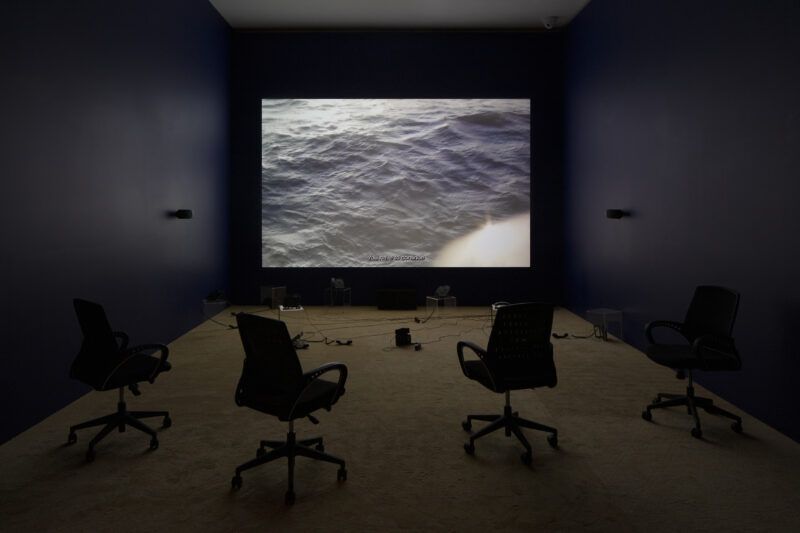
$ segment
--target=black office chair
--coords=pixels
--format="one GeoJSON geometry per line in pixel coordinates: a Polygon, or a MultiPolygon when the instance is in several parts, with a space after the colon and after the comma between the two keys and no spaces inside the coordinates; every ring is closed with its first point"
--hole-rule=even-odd
{"type": "Polygon", "coordinates": [[[742,433],[742,422],[740,417],[714,405],[712,399],[695,396],[693,385],[693,369],[708,371],[739,370],[741,366],[740,358],[731,335],[738,309],[740,296],[737,292],[723,287],[709,286],[700,286],[696,289],[683,323],[664,320],[647,323],[645,332],[649,345],[646,351],[647,356],[656,363],[676,370],[678,379],[689,378],[685,395],[659,393],[642,413],[642,418],[648,421],[652,420],[651,410],[676,406],[686,406],[688,413],[693,416],[695,424],[691,431],[692,437],[701,438],[702,433],[698,412],[699,407],[711,414],[720,415],[734,420],[731,427],[737,433],[742,433]],[[660,344],[655,341],[652,332],[657,327],[669,328],[681,334],[688,344],[660,344]]]}
{"type": "Polygon", "coordinates": [[[162,427],[166,428],[172,426],[168,411],[127,411],[124,394],[126,386],[134,395],[139,395],[138,383],[145,381],[154,382],[159,373],[169,370],[171,366],[167,361],[169,351],[166,346],[159,344],[150,344],[128,347],[129,337],[123,332],[113,332],[102,305],[75,298],[73,302],[83,336],[81,348],[71,367],[70,376],[87,384],[99,391],[119,389],[119,398],[117,412],[70,427],[67,444],[74,444],[77,440],[76,430],[97,426],[105,426],[89,443],[86,460],[90,462],[95,458],[94,447],[116,427],[122,433],[128,425],[151,436],[150,449],[155,450],[159,444],[156,431],[141,422],[141,418],[163,417],[162,427]],[[157,350],[161,352],[160,358],[147,354],[157,350]]]}
{"type": "Polygon", "coordinates": [[[314,425],[319,421],[310,414],[321,408],[330,409],[345,391],[344,387],[347,376],[347,367],[341,363],[329,363],[304,374],[285,323],[274,319],[241,313],[236,317],[245,353],[243,370],[236,389],[235,400],[237,405],[244,406],[275,416],[290,424],[286,441],[262,440],[256,454],[256,458],[238,466],[232,479],[232,488],[237,489],[242,486],[241,472],[282,457],[288,457],[289,475],[285,502],[290,505],[295,502],[294,483],[294,466],[296,455],[338,464],[337,480],[346,481],[347,473],[344,460],[324,452],[324,445],[321,437],[297,440],[294,431],[294,420],[307,416],[314,425]],[[333,370],[338,371],[338,383],[319,379],[323,374],[333,370]]]}
{"type": "Polygon", "coordinates": [[[502,428],[507,436],[514,434],[527,450],[521,457],[524,464],[529,465],[532,460],[532,448],[520,428],[527,428],[550,433],[547,440],[551,447],[558,448],[558,434],[557,429],[519,417],[516,411],[512,412],[510,401],[510,391],[546,386],[553,387],[558,383],[553,357],[553,347],[550,341],[553,317],[553,306],[545,303],[523,303],[504,306],[497,309],[487,348],[483,349],[471,342],[461,340],[457,345],[458,359],[465,376],[480,383],[487,388],[498,393],[505,393],[505,407],[502,415],[468,415],[462,426],[465,431],[472,431],[472,420],[487,421],[491,423],[470,436],[470,441],[463,446],[467,453],[473,455],[475,451],[474,440],[502,428]],[[463,350],[466,346],[479,356],[478,360],[464,361],[463,350]]]}

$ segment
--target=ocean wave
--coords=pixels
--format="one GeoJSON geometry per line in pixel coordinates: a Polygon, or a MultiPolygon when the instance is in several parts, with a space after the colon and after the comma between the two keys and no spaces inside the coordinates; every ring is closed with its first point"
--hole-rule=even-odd
{"type": "Polygon", "coordinates": [[[530,211],[530,128],[529,100],[262,100],[262,265],[266,267],[297,266],[436,266],[435,260],[447,243],[476,231],[489,220],[499,222],[530,211]],[[376,262],[371,257],[422,256],[422,261],[376,262]]]}

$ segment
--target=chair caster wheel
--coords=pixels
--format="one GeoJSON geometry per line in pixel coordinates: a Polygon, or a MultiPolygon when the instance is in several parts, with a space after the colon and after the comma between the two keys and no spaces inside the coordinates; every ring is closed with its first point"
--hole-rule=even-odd
{"type": "Polygon", "coordinates": [[[285,497],[285,504],[288,505],[293,505],[295,502],[295,493],[292,491],[287,491],[285,497]]]}
{"type": "Polygon", "coordinates": [[[67,443],[67,445],[71,445],[75,443],[77,440],[77,436],[74,432],[70,432],[68,436],[67,443]]]}
{"type": "Polygon", "coordinates": [[[558,438],[557,434],[552,434],[547,437],[548,444],[552,447],[550,448],[557,449],[558,447],[558,438]]]}
{"type": "Polygon", "coordinates": [[[256,456],[259,457],[261,457],[265,455],[266,454],[266,450],[262,447],[259,447],[256,452],[256,456]]]}
{"type": "Polygon", "coordinates": [[[743,432],[743,428],[741,422],[735,422],[731,425],[731,429],[735,432],[737,433],[741,433],[743,432]]]}
{"type": "Polygon", "coordinates": [[[87,450],[85,458],[87,460],[85,461],[90,463],[94,461],[96,456],[95,451],[91,448],[87,450]]]}
{"type": "Polygon", "coordinates": [[[347,470],[343,467],[341,467],[337,472],[337,480],[341,482],[348,480],[347,479],[347,470]]]}
{"type": "Polygon", "coordinates": [[[320,452],[324,452],[325,450],[324,445],[321,443],[320,443],[315,446],[315,449],[320,452]]]}
{"type": "Polygon", "coordinates": [[[172,421],[168,414],[167,416],[165,416],[163,420],[162,425],[163,428],[167,428],[171,427],[172,423],[172,421]]]}
{"type": "Polygon", "coordinates": [[[462,422],[462,426],[463,430],[467,432],[471,432],[472,428],[471,422],[468,420],[462,422]]]}
{"type": "Polygon", "coordinates": [[[641,416],[644,420],[649,421],[653,420],[652,419],[652,415],[650,411],[648,410],[644,410],[646,411],[642,411],[641,416]]]}
{"type": "Polygon", "coordinates": [[[150,450],[154,450],[158,449],[159,445],[159,441],[155,438],[152,438],[149,446],[150,450]]]}
{"type": "Polygon", "coordinates": [[[700,428],[696,427],[695,427],[691,429],[691,435],[695,438],[699,439],[702,438],[702,432],[700,428]]]}
{"type": "Polygon", "coordinates": [[[529,466],[531,465],[532,461],[532,453],[530,451],[523,453],[521,456],[521,460],[524,465],[529,466]]]}
{"type": "Polygon", "coordinates": [[[241,476],[237,475],[236,475],[232,478],[231,483],[232,489],[237,490],[241,488],[242,486],[243,481],[241,476]]]}
{"type": "Polygon", "coordinates": [[[467,454],[470,455],[474,455],[475,451],[475,447],[473,443],[464,443],[464,448],[467,454]]]}

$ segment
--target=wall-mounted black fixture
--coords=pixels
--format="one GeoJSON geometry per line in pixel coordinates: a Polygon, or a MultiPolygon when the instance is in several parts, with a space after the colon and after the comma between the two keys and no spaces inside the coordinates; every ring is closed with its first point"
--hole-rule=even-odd
{"type": "Polygon", "coordinates": [[[619,219],[624,217],[629,216],[629,213],[623,210],[619,209],[607,209],[606,212],[606,217],[610,219],[619,219]]]}
{"type": "Polygon", "coordinates": [[[176,211],[175,210],[174,215],[175,217],[181,219],[189,219],[193,218],[193,214],[192,210],[188,209],[180,209],[176,211]]]}

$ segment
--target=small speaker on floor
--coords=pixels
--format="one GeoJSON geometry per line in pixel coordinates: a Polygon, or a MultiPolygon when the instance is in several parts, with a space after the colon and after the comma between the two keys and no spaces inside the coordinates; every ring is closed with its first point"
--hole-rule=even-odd
{"type": "Polygon", "coordinates": [[[411,337],[409,328],[400,328],[395,330],[395,336],[396,346],[400,347],[407,346],[411,344],[411,337]]]}

